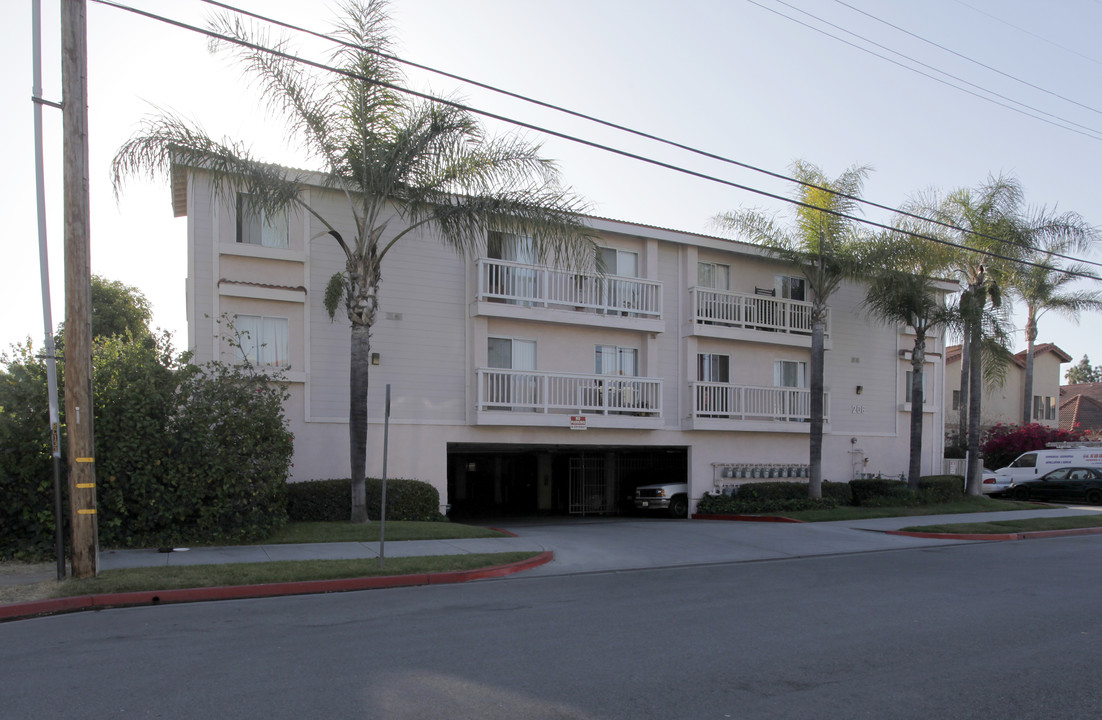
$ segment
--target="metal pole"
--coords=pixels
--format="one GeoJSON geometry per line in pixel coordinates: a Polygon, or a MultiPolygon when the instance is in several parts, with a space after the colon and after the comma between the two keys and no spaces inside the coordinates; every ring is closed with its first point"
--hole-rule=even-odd
{"type": "Polygon", "coordinates": [[[92,577],[98,573],[98,534],[94,456],[92,368],[89,184],[87,130],[87,77],[86,0],[62,0],[62,76],[64,155],[65,317],[65,386],[70,503],[72,575],[78,578],[92,577]]]}
{"type": "Polygon", "coordinates": [[[384,419],[384,440],[381,491],[380,532],[380,544],[379,567],[383,567],[385,556],[385,533],[386,511],[387,483],[388,445],[389,422],[391,403],[391,387],[389,382],[386,386],[386,395],[384,419]]]}
{"type": "Polygon", "coordinates": [[[34,114],[35,164],[39,247],[45,354],[48,387],[49,425],[52,449],[55,533],[55,543],[58,581],[66,577],[66,568],[64,552],[64,527],[61,496],[61,463],[56,362],[50,291],[44,178],[42,105],[61,106],[42,99],[41,74],[41,13],[40,0],[32,0],[32,46],[33,62],[32,99],[34,114]]]}

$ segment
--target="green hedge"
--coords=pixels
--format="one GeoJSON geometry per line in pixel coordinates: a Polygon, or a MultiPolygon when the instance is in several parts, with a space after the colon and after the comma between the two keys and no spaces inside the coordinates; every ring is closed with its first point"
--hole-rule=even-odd
{"type": "Polygon", "coordinates": [[[910,488],[905,481],[882,478],[854,480],[849,483],[852,489],[854,505],[865,507],[889,507],[926,505],[953,502],[963,496],[963,477],[956,475],[922,476],[917,490],[910,488]]]}
{"type": "Polygon", "coordinates": [[[831,509],[839,506],[834,498],[811,499],[806,496],[806,484],[803,498],[743,498],[740,493],[729,495],[705,495],[697,505],[696,514],[730,515],[735,514],[779,514],[804,510],[831,509]]]}
{"type": "Polygon", "coordinates": [[[936,476],[923,476],[919,482],[919,491],[925,504],[937,504],[953,502],[965,496],[964,477],[959,475],[938,475],[936,476]]]}
{"type": "MultiPolygon", "coordinates": [[[[288,501],[287,506],[290,521],[348,521],[351,515],[351,497],[350,478],[291,483],[287,487],[288,501]]],[[[427,482],[408,479],[387,479],[387,519],[409,521],[436,521],[445,519],[440,512],[439,494],[436,488],[427,482]]],[[[382,480],[377,478],[368,478],[366,491],[368,517],[374,521],[380,518],[382,480]]]]}

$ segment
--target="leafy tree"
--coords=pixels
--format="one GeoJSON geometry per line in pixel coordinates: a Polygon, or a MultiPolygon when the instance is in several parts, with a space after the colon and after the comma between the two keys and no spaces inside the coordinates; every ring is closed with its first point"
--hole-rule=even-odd
{"type": "Polygon", "coordinates": [[[1070,212],[1059,214],[1042,209],[1026,220],[1025,237],[1031,248],[1026,256],[1034,265],[1019,265],[1010,277],[1014,292],[1024,303],[1027,311],[1025,330],[1027,346],[1022,408],[1022,424],[1031,423],[1032,410],[1035,344],[1038,334],[1038,319],[1050,310],[1077,321],[1082,311],[1102,311],[1102,290],[1073,290],[1068,287],[1077,279],[1072,273],[1086,273],[1087,267],[1077,262],[1061,268],[1058,254],[1089,251],[1098,238],[1098,230],[1090,225],[1078,214],[1070,212]]]}
{"type": "Polygon", "coordinates": [[[790,172],[801,184],[793,195],[800,204],[796,206],[794,223],[787,227],[778,224],[774,217],[757,210],[743,210],[718,215],[714,222],[721,228],[736,233],[760,245],[771,254],[796,268],[804,276],[810,296],[812,337],[810,365],[809,498],[822,497],[822,441],[824,418],[824,341],[829,299],[845,278],[858,274],[862,262],[858,232],[852,222],[841,215],[851,215],[859,210],[858,198],[869,170],[867,166],[852,166],[836,179],[827,178],[820,168],[804,161],[795,161],[790,172]]]}
{"type": "Polygon", "coordinates": [[[1088,355],[1084,355],[1080,362],[1066,371],[1065,378],[1069,384],[1076,384],[1102,382],[1102,365],[1095,366],[1091,366],[1088,355]]]}
{"type": "Polygon", "coordinates": [[[120,281],[111,281],[99,276],[93,276],[91,288],[92,330],[93,338],[112,336],[130,336],[134,338],[144,338],[150,335],[149,323],[152,318],[152,308],[147,298],[135,287],[126,285],[120,281]]]}
{"type": "Polygon", "coordinates": [[[864,304],[871,315],[887,323],[912,327],[914,331],[914,342],[911,355],[911,384],[907,394],[911,403],[908,484],[917,490],[921,476],[924,386],[923,377],[927,339],[931,333],[960,321],[959,307],[945,302],[946,290],[938,285],[937,278],[946,276],[951,264],[952,256],[945,246],[932,244],[901,231],[908,230],[929,233],[929,228],[900,220],[900,232],[883,234],[873,245],[867,262],[869,281],[864,304]]]}
{"type": "Polygon", "coordinates": [[[178,116],[167,114],[147,119],[142,129],[119,150],[113,163],[116,189],[124,177],[133,173],[166,174],[175,163],[202,169],[227,196],[238,190],[248,194],[255,208],[269,214],[296,207],[308,214],[338,245],[346,257],[345,270],[332,279],[324,296],[331,318],[342,303],[351,331],[349,414],[352,522],[367,522],[365,483],[370,336],[376,317],[383,259],[402,239],[432,230],[457,251],[469,253],[484,243],[489,229],[531,237],[538,257],[583,266],[593,262],[594,244],[580,216],[585,204],[562,186],[555,164],[540,156],[538,147],[518,137],[490,138],[471,114],[450,104],[414,101],[395,89],[402,76],[389,48],[391,43],[384,0],[346,2],[334,36],[342,43],[332,58],[342,73],[317,78],[293,60],[251,48],[270,45],[266,35],[226,16],[212,22],[215,30],[252,46],[228,45],[259,84],[270,109],[286,120],[291,135],[319,164],[320,183],[342,194],[355,221],[350,227],[339,221],[327,202],[307,203],[303,175],[256,160],[240,142],[216,140],[178,116]]]}

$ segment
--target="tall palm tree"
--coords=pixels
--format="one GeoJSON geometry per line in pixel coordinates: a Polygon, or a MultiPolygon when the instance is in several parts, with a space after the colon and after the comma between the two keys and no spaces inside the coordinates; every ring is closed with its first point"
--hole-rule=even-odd
{"type": "Polygon", "coordinates": [[[821,498],[822,466],[822,442],[824,418],[824,340],[829,298],[847,277],[857,274],[860,268],[858,233],[852,221],[842,215],[854,215],[860,209],[858,200],[870,168],[866,166],[852,166],[835,179],[828,178],[819,167],[804,161],[795,161],[791,169],[792,176],[802,183],[797,188],[793,197],[801,204],[796,206],[794,223],[790,228],[779,225],[773,216],[757,210],[744,210],[720,214],[713,219],[718,227],[735,233],[760,245],[771,254],[798,269],[805,279],[810,297],[812,338],[810,363],[809,498],[821,498]]]}
{"type": "MultiPolygon", "coordinates": [[[[344,251],[345,269],[331,280],[325,296],[331,318],[342,303],[351,327],[351,356],[349,423],[353,522],[367,522],[365,487],[368,383],[371,331],[376,319],[382,261],[395,244],[412,235],[433,229],[458,252],[475,251],[485,240],[489,229],[529,236],[540,259],[582,267],[593,260],[595,245],[579,214],[586,205],[562,185],[555,164],[541,156],[538,147],[516,136],[490,138],[471,114],[452,105],[411,100],[395,89],[402,76],[389,50],[390,39],[385,0],[353,0],[344,4],[335,37],[342,42],[331,59],[343,73],[317,77],[296,61],[253,48],[270,45],[266,34],[225,16],[211,22],[216,31],[248,46],[225,41],[218,47],[231,50],[258,84],[269,109],[285,120],[290,134],[321,168],[311,182],[337,191],[351,210],[354,224],[344,227],[322,203],[307,202],[302,191],[312,176],[259,161],[239,142],[212,139],[199,128],[171,113],[148,118],[138,133],[119,149],[113,164],[116,189],[131,174],[165,175],[177,164],[201,169],[228,198],[235,192],[248,193],[253,210],[270,214],[294,207],[303,210],[344,251]]],[[[282,40],[274,46],[287,51],[282,40]]]]}
{"type": "Polygon", "coordinates": [[[923,429],[924,373],[927,340],[931,333],[957,323],[960,309],[953,303],[946,304],[947,289],[943,279],[950,271],[952,255],[944,245],[933,244],[908,234],[908,230],[927,234],[931,229],[900,221],[897,225],[901,231],[883,234],[871,246],[866,265],[869,279],[864,305],[871,315],[887,323],[911,327],[915,333],[911,357],[911,382],[907,392],[911,402],[908,480],[911,487],[917,488],[921,474],[921,458],[923,429]]]}
{"type": "MultiPolygon", "coordinates": [[[[959,245],[992,253],[987,255],[965,249],[958,252],[953,261],[953,268],[963,287],[959,300],[962,328],[961,395],[962,401],[960,436],[967,439],[968,456],[967,485],[969,494],[981,494],[980,424],[984,365],[981,359],[984,347],[998,346],[1005,335],[1000,319],[1002,290],[1014,258],[1021,253],[1023,240],[1019,221],[1023,199],[1022,187],[1015,178],[991,177],[975,189],[965,188],[953,192],[941,199],[929,194],[916,202],[927,215],[960,229],[952,233],[952,239],[959,245]]],[[[998,362],[987,365],[997,373],[998,362]]],[[[989,357],[996,358],[1004,355],[988,352],[989,357]]]]}
{"type": "Polygon", "coordinates": [[[1025,338],[1027,343],[1025,377],[1022,404],[1022,424],[1032,422],[1034,355],[1040,317],[1050,310],[1071,319],[1077,320],[1082,311],[1102,311],[1102,290],[1073,290],[1068,287],[1077,279],[1072,273],[1087,273],[1087,268],[1077,262],[1060,268],[1058,255],[1074,252],[1088,252],[1099,237],[1099,231],[1076,213],[1068,212],[1059,214],[1042,209],[1026,220],[1026,237],[1032,248],[1026,257],[1035,265],[1019,265],[1011,277],[1013,292],[1026,306],[1025,338]]]}

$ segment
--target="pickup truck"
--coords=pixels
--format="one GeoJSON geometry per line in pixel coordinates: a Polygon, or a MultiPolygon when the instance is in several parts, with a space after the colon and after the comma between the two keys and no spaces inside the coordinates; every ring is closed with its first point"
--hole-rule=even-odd
{"type": "Polygon", "coordinates": [[[686,518],[688,513],[687,483],[660,483],[641,486],[636,489],[634,503],[635,508],[642,511],[665,510],[670,517],[679,518],[686,518]]]}

